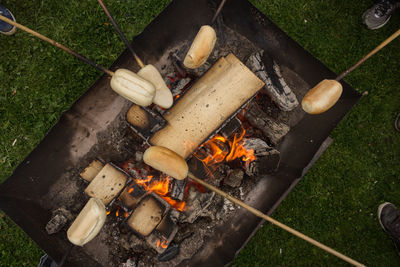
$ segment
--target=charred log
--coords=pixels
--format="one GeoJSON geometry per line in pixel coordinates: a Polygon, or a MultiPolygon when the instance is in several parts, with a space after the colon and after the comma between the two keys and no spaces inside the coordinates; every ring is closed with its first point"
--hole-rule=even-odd
{"type": "Polygon", "coordinates": [[[256,103],[252,102],[249,107],[244,116],[250,123],[253,126],[261,130],[264,135],[271,141],[271,143],[275,145],[279,143],[283,137],[287,134],[290,129],[288,125],[281,123],[277,122],[270,117],[263,111],[261,109],[256,103]]]}
{"type": "Polygon", "coordinates": [[[250,138],[245,140],[244,147],[248,150],[253,150],[257,160],[244,164],[245,171],[247,175],[252,176],[257,175],[263,173],[262,174],[274,172],[278,168],[280,160],[280,152],[277,150],[269,146],[267,143],[260,139],[256,138],[250,138]]]}
{"type": "Polygon", "coordinates": [[[50,235],[51,234],[57,233],[64,228],[68,221],[71,221],[73,217],[71,213],[67,210],[63,208],[60,208],[52,212],[52,217],[45,227],[46,228],[46,232],[50,235]]]}
{"type": "Polygon", "coordinates": [[[182,180],[180,180],[174,179],[171,193],[171,198],[175,199],[176,200],[182,201],[183,200],[186,186],[186,179],[182,180]]]}
{"type": "Polygon", "coordinates": [[[247,61],[246,64],[265,84],[265,85],[262,89],[277,105],[281,110],[286,111],[290,111],[297,107],[299,103],[295,95],[292,90],[287,84],[284,78],[282,77],[279,65],[266,53],[263,51],[259,51],[252,54],[247,61]]]}

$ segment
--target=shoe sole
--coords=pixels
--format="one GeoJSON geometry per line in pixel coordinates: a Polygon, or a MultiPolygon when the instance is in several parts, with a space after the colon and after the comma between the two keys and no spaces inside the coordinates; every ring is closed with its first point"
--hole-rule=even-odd
{"type": "Polygon", "coordinates": [[[380,205],[379,205],[377,213],[379,222],[382,228],[385,232],[387,232],[385,228],[382,223],[380,217],[381,219],[381,213],[385,205],[386,206],[387,204],[391,204],[390,202],[386,202],[384,203],[380,205]]]}
{"type": "Polygon", "coordinates": [[[366,19],[365,20],[367,13],[370,10],[367,10],[362,16],[363,23],[367,28],[371,30],[375,30],[380,28],[386,25],[389,21],[392,15],[389,16],[384,23],[374,27],[372,27],[368,25],[367,26],[366,19]]]}
{"type": "MultiPolygon", "coordinates": [[[[378,217],[378,220],[383,230],[387,233],[394,243],[394,246],[397,248],[396,244],[393,239],[388,233],[382,223],[380,217],[381,219],[381,213],[385,205],[386,206],[388,204],[393,204],[389,202],[386,202],[384,203],[380,205],[379,205],[377,213],[378,217]]],[[[400,248],[398,249],[396,249],[398,253],[399,257],[400,255],[400,248]]]]}
{"type": "MultiPolygon", "coordinates": [[[[6,32],[4,32],[0,31],[0,33],[7,35],[13,35],[16,31],[17,28],[14,26],[13,27],[10,31],[6,32]]],[[[16,22],[16,20],[14,16],[11,12],[10,10],[9,12],[11,16],[13,21],[16,22]]]]}

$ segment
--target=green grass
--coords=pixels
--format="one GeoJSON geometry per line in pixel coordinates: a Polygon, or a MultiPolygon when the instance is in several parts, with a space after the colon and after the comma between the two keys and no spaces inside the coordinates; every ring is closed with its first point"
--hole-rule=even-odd
{"type": "MultiPolygon", "coordinates": [[[[376,217],[377,206],[384,201],[390,201],[400,206],[400,134],[393,129],[393,122],[400,109],[400,38],[385,48],[344,80],[361,92],[368,91],[358,105],[349,113],[332,134],[334,143],[273,214],[274,218],[368,265],[383,266],[400,265],[400,260],[390,240],[381,229],[376,217]]],[[[95,70],[47,44],[19,31],[15,36],[0,36],[0,182],[4,181],[58,120],[62,111],[66,110],[101,74],[95,70]]],[[[361,15],[374,1],[359,1],[307,0],[289,1],[278,0],[264,1],[252,0],[257,7],[311,53],[334,71],[339,73],[354,63],[397,29],[400,24],[400,14],[396,14],[386,26],[379,30],[371,31],[364,28],[361,21],[361,15]]],[[[106,66],[110,65],[123,50],[124,46],[112,29],[96,1],[32,1],[2,1],[2,5],[9,7],[20,22],[67,45],[91,59],[106,66]]],[[[239,266],[286,266],[339,265],[343,262],[273,226],[265,224],[239,255],[232,265],[239,266]]],[[[43,252],[17,227],[0,211],[0,266],[35,266],[43,252]]],[[[162,9],[170,1],[164,0],[119,0],[106,3],[123,30],[129,38],[140,32],[162,9]]]]}

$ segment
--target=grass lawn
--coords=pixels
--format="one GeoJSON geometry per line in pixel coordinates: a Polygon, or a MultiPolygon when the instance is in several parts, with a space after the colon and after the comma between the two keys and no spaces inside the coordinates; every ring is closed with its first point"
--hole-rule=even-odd
{"type": "MultiPolygon", "coordinates": [[[[345,79],[350,84],[360,92],[368,92],[333,132],[334,143],[273,214],[274,218],[369,266],[400,266],[400,259],[391,241],[381,229],[376,216],[377,205],[385,201],[390,201],[400,206],[400,134],[394,130],[393,123],[400,110],[400,38],[376,55],[345,79]]],[[[12,37],[0,35],[0,182],[4,181],[58,120],[62,111],[66,110],[101,74],[93,68],[78,61],[72,57],[29,35],[19,31],[12,37]]],[[[349,1],[319,0],[312,1],[252,0],[256,6],[312,54],[337,73],[342,72],[400,27],[400,12],[394,15],[388,25],[376,31],[367,30],[362,24],[361,15],[374,2],[369,0],[349,1]]],[[[33,0],[29,1],[2,1],[14,14],[19,22],[67,45],[97,62],[109,66],[124,49],[122,42],[112,28],[96,1],[33,0]]],[[[284,266],[345,265],[342,261],[269,224],[265,224],[234,261],[234,266],[284,266]]],[[[36,266],[43,252],[0,210],[0,266],[36,266]]],[[[118,0],[105,2],[129,39],[137,34],[168,4],[169,0],[118,0]]]]}

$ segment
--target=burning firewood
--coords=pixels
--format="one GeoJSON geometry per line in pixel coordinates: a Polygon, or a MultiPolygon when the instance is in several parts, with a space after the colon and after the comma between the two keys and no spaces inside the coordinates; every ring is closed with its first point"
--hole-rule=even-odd
{"type": "Polygon", "coordinates": [[[251,176],[264,173],[270,173],[274,171],[278,168],[280,160],[280,152],[274,148],[269,146],[266,142],[258,138],[248,138],[244,140],[244,147],[248,150],[253,150],[254,155],[256,159],[245,164],[244,165],[245,171],[247,175],[251,176]]]}
{"type": "MultiPolygon", "coordinates": [[[[188,172],[188,177],[198,183],[239,206],[247,210],[253,214],[268,221],[269,222],[283,229],[304,240],[324,250],[329,253],[338,257],[347,262],[352,264],[356,266],[365,266],[360,263],[340,253],[321,243],[281,223],[275,220],[267,215],[236,198],[230,195],[210,184],[200,179],[195,176],[190,172],[188,172]]],[[[169,170],[165,165],[159,165],[159,171],[163,172],[169,170]],[[161,167],[166,167],[166,170],[165,170],[161,167]]],[[[179,159],[176,159],[180,164],[183,158],[179,159]]],[[[168,164],[174,164],[171,160],[168,164]]],[[[162,150],[167,149],[166,147],[162,150]]],[[[186,165],[186,169],[188,168],[186,165]]]]}

